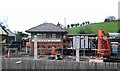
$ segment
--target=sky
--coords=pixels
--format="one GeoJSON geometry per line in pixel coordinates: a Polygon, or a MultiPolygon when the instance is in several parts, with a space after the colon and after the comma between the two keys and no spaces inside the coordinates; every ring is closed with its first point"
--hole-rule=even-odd
{"type": "Polygon", "coordinates": [[[118,4],[119,0],[0,0],[0,19],[4,18],[2,17],[4,16],[8,17],[7,22],[7,24],[10,30],[14,32],[16,31],[20,31],[25,32],[25,30],[27,30],[31,28],[41,24],[45,22],[57,24],[58,22],[63,25],[65,25],[65,21],[66,21],[66,25],[68,24],[81,23],[86,21],[90,21],[91,23],[98,22],[103,22],[106,17],[109,16],[115,16],[117,19],[118,15],[118,4]]]}

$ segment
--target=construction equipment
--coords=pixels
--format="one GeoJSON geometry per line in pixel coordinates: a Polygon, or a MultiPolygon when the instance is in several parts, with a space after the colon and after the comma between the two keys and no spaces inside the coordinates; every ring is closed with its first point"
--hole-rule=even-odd
{"type": "Polygon", "coordinates": [[[102,57],[106,58],[102,61],[107,62],[120,62],[120,58],[119,49],[119,45],[118,46],[119,42],[120,38],[118,34],[116,35],[118,36],[115,35],[111,37],[109,36],[111,35],[107,36],[103,30],[104,29],[99,28],[101,29],[98,29],[98,47],[97,51],[98,57],[102,57]],[[111,43],[111,41],[109,41],[114,39],[115,41],[117,38],[117,41],[116,41],[118,44],[114,43],[116,44],[111,43]],[[113,48],[117,50],[117,51],[116,55],[113,55],[113,49],[112,51],[113,48]],[[113,47],[112,45],[117,45],[117,47],[113,47]]]}
{"type": "Polygon", "coordinates": [[[100,28],[98,31],[98,49],[97,54],[98,52],[98,57],[100,57],[102,52],[104,55],[102,56],[106,57],[109,57],[110,55],[110,48],[108,39],[110,39],[108,37],[103,30],[103,29],[100,28]]]}

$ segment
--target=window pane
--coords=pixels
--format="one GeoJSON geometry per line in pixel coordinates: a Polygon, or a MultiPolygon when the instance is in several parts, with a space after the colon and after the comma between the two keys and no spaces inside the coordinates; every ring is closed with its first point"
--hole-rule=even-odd
{"type": "Polygon", "coordinates": [[[45,48],[45,46],[44,45],[40,45],[40,48],[45,48]]]}
{"type": "Polygon", "coordinates": [[[52,46],[50,45],[48,45],[48,49],[50,49],[51,51],[52,46]]]}
{"type": "Polygon", "coordinates": [[[56,38],[61,38],[61,35],[60,34],[56,34],[56,38]]]}
{"type": "Polygon", "coordinates": [[[43,34],[43,38],[46,38],[46,34],[43,34]]]}
{"type": "Polygon", "coordinates": [[[48,34],[47,33],[46,38],[52,38],[52,34],[48,34]]]}
{"type": "Polygon", "coordinates": [[[38,38],[42,38],[42,34],[38,34],[38,38]]]}
{"type": "Polygon", "coordinates": [[[56,38],[56,34],[52,34],[52,38],[56,38]]]}

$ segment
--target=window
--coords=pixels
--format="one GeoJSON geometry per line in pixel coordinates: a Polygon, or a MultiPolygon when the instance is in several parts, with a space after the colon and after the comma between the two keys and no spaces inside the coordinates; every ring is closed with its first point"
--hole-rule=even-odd
{"type": "Polygon", "coordinates": [[[50,49],[51,51],[52,46],[50,45],[48,45],[48,49],[50,49]]]}
{"type": "Polygon", "coordinates": [[[37,34],[38,36],[38,38],[42,38],[42,34],[37,34]]]}
{"type": "Polygon", "coordinates": [[[48,45],[48,49],[52,49],[52,46],[56,47],[55,48],[57,47],[53,45],[48,45]]]}
{"type": "Polygon", "coordinates": [[[40,46],[37,46],[37,48],[40,48],[40,46]]]}
{"type": "Polygon", "coordinates": [[[39,48],[42,49],[40,48],[45,48],[45,46],[44,45],[40,45],[39,48]]]}
{"type": "Polygon", "coordinates": [[[61,35],[60,34],[56,34],[56,38],[61,38],[61,35]]]}
{"type": "Polygon", "coordinates": [[[47,33],[46,38],[52,38],[52,34],[48,34],[47,33]]]}
{"type": "Polygon", "coordinates": [[[52,38],[56,38],[56,34],[52,34],[52,38]]]}
{"type": "Polygon", "coordinates": [[[46,38],[46,34],[43,34],[43,38],[46,38]]]}

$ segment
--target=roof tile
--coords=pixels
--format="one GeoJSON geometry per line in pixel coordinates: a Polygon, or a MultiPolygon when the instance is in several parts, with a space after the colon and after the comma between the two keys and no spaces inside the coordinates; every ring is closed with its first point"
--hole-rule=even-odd
{"type": "Polygon", "coordinates": [[[66,32],[64,29],[59,26],[56,25],[52,23],[44,23],[42,24],[41,24],[30,29],[29,29],[25,31],[30,33],[31,32],[66,32]]]}

